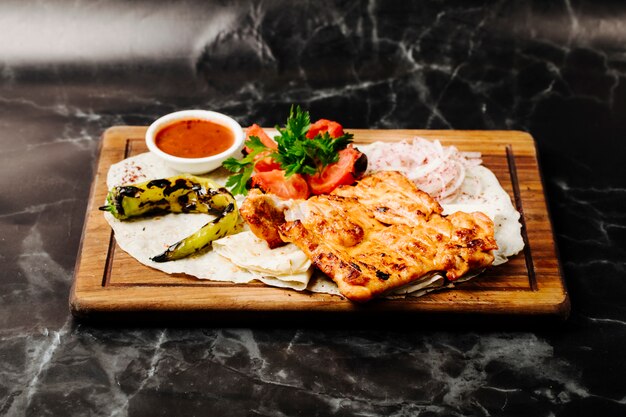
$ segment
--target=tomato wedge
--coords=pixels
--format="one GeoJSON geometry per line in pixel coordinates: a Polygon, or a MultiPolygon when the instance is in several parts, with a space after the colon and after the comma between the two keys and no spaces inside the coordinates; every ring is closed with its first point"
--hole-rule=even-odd
{"type": "Polygon", "coordinates": [[[344,134],[342,126],[339,123],[325,119],[320,119],[311,125],[306,135],[307,138],[312,139],[320,133],[328,132],[331,138],[338,138],[344,134]]]}
{"type": "MultiPolygon", "coordinates": [[[[262,172],[280,169],[280,164],[268,156],[271,151],[261,153],[255,157],[255,164],[254,168],[255,172],[262,172]]],[[[246,129],[246,140],[250,138],[250,136],[258,136],[261,142],[272,150],[277,150],[277,143],[269,137],[259,125],[254,124],[246,129]]],[[[246,146],[244,150],[246,154],[250,153],[252,150],[246,146]]]]}
{"type": "MultiPolygon", "coordinates": [[[[252,136],[257,136],[261,141],[264,145],[273,150],[277,150],[277,145],[275,141],[268,136],[258,124],[254,124],[246,129],[246,141],[252,136]]],[[[251,149],[245,146],[246,153],[250,153],[251,149]]]]}
{"type": "Polygon", "coordinates": [[[328,165],[319,173],[314,175],[308,176],[307,180],[311,193],[316,195],[329,193],[341,185],[351,185],[363,174],[367,166],[367,156],[351,146],[339,151],[339,160],[335,163],[328,165]]]}
{"type": "Polygon", "coordinates": [[[256,173],[251,179],[251,188],[258,188],[267,193],[273,194],[284,199],[305,199],[309,197],[309,188],[305,179],[300,174],[294,174],[287,178],[285,176],[285,171],[281,170],[274,170],[270,171],[256,173]]]}
{"type": "Polygon", "coordinates": [[[270,157],[266,156],[271,152],[270,151],[261,153],[255,157],[255,161],[254,170],[256,172],[263,172],[275,170],[279,170],[281,168],[280,164],[270,157]]]}

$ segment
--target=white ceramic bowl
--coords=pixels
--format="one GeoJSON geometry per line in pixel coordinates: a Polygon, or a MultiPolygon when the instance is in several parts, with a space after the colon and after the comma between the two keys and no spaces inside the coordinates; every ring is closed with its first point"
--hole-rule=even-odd
{"type": "Polygon", "coordinates": [[[244,132],[240,125],[233,119],[228,116],[214,111],[198,110],[185,110],[168,114],[158,119],[150,125],[146,133],[145,138],[148,149],[155,155],[169,166],[174,169],[180,172],[192,174],[203,174],[219,168],[224,160],[232,156],[238,156],[244,146],[245,136],[244,132]],[[158,148],[155,143],[155,139],[158,132],[163,128],[175,122],[188,119],[199,120],[205,120],[225,126],[234,133],[234,142],[232,146],[224,152],[211,156],[199,158],[187,158],[174,156],[167,153],[158,148]]]}

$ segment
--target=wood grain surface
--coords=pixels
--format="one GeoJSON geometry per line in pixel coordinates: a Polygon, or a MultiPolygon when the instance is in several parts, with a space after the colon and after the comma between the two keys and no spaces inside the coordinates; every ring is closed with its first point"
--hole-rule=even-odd
{"type": "Polygon", "coordinates": [[[359,316],[384,312],[398,315],[424,313],[535,315],[549,315],[564,318],[569,314],[569,301],[556,256],[551,223],[548,215],[532,136],[520,131],[479,131],[373,130],[346,129],[355,135],[355,142],[397,141],[418,136],[430,139],[438,139],[445,145],[453,145],[464,151],[481,151],[485,165],[494,172],[522,215],[522,230],[526,245],[525,250],[503,265],[494,267],[471,281],[460,284],[454,289],[434,292],[420,298],[381,299],[359,306],[338,296],[280,289],[258,283],[246,285],[200,280],[184,275],[169,275],[140,264],[118,247],[111,229],[98,209],[107,196],[106,178],[109,167],[127,157],[147,151],[143,139],[146,127],[118,126],[109,129],[103,134],[96,174],[92,185],[70,299],[70,309],[76,317],[104,316],[129,317],[139,312],[156,317],[171,315],[214,317],[236,316],[253,323],[260,313],[270,313],[277,317],[297,312],[310,316],[325,314],[359,316]]]}

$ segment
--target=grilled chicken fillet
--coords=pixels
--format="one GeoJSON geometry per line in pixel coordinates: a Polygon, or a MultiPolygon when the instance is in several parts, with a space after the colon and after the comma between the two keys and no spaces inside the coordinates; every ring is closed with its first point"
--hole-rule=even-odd
{"type": "Polygon", "coordinates": [[[373,297],[435,273],[441,273],[452,281],[473,270],[481,269],[492,264],[494,258],[491,251],[497,248],[492,222],[484,213],[457,213],[447,216],[441,216],[442,208],[438,203],[398,172],[380,172],[363,178],[356,185],[339,187],[330,194],[313,197],[308,200],[295,200],[288,203],[289,209],[285,210],[285,204],[268,195],[252,193],[242,206],[241,212],[255,234],[275,244],[278,235],[283,242],[292,242],[305,252],[316,266],[336,282],[342,294],[354,301],[367,301],[373,297]],[[272,221],[262,223],[255,219],[260,212],[268,216],[272,221]]]}

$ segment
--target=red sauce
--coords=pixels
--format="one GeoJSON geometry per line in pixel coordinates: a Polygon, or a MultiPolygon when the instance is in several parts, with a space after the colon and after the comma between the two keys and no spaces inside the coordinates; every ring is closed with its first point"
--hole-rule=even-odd
{"type": "Polygon", "coordinates": [[[163,151],[173,156],[188,158],[202,158],[218,154],[224,152],[232,146],[234,142],[234,133],[226,127],[217,123],[198,119],[191,119],[175,122],[163,128],[157,132],[155,140],[156,146],[163,151]]]}

